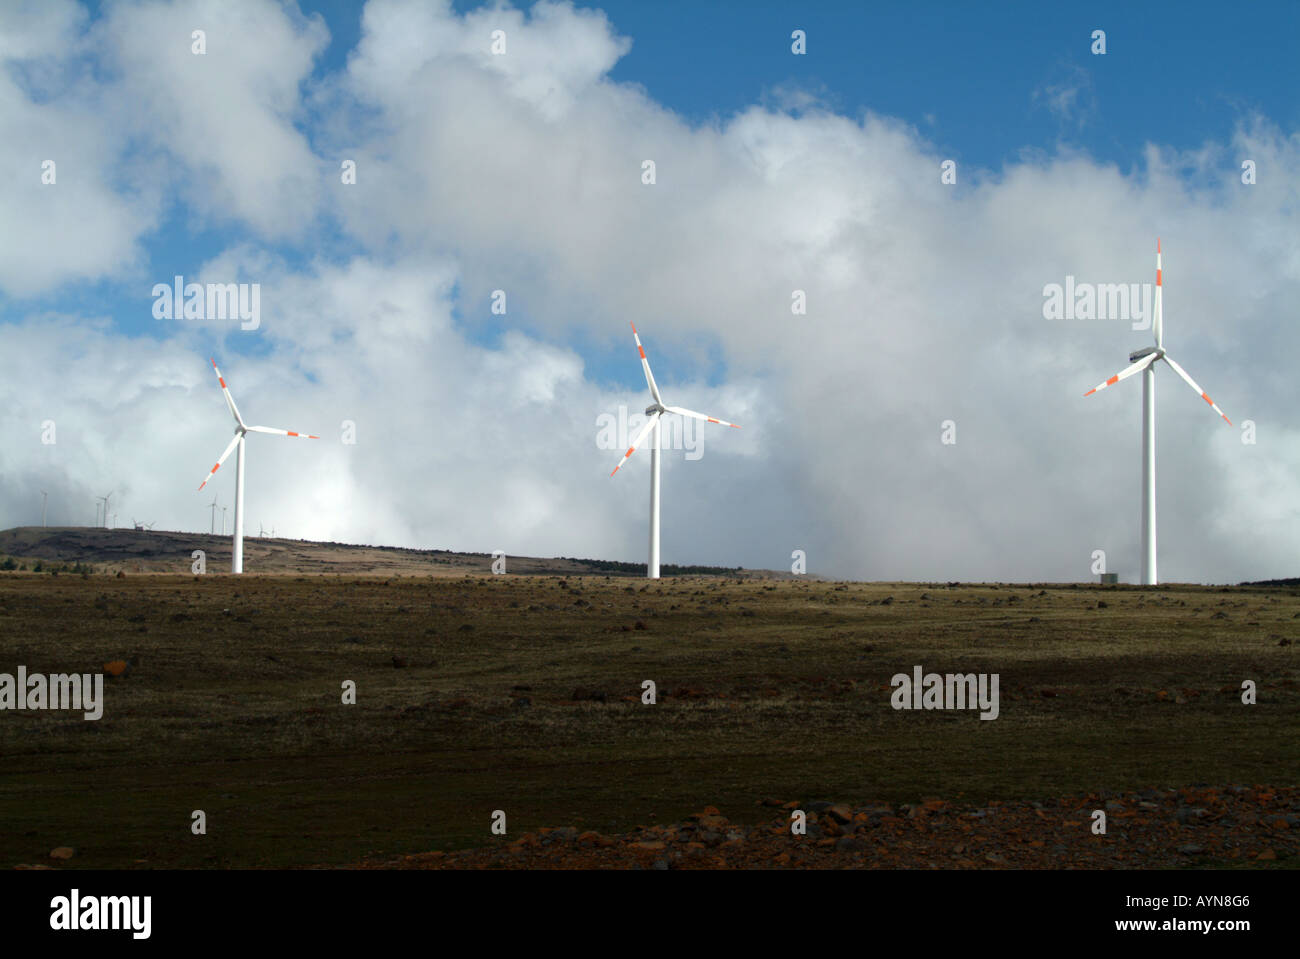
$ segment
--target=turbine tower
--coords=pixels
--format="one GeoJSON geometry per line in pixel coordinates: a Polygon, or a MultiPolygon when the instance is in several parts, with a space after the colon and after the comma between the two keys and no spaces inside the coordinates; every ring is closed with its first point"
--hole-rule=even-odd
{"type": "MultiPolygon", "coordinates": [[[[210,527],[210,533],[215,535],[215,511],[218,505],[218,499],[215,489],[214,492],[214,499],[210,506],[211,506],[210,527]]],[[[223,535],[224,533],[224,513],[223,515],[223,535]]]]}
{"type": "Polygon", "coordinates": [[[1143,374],[1142,478],[1141,582],[1144,586],[1158,584],[1157,565],[1155,450],[1155,364],[1161,359],[1231,426],[1231,421],[1191,377],[1164,351],[1162,328],[1162,279],[1161,242],[1157,239],[1157,271],[1153,321],[1154,347],[1147,347],[1129,354],[1130,365],[1085,394],[1089,396],[1138,372],[1143,374]]]}
{"type": "Polygon", "coordinates": [[[46,515],[47,495],[47,491],[42,490],[42,528],[46,527],[46,515]]]}
{"type": "Polygon", "coordinates": [[[631,324],[647,383],[654,403],[646,409],[647,421],[610,475],[616,474],[648,434],[652,434],[649,540],[649,557],[647,567],[647,577],[653,579],[660,578],[660,456],[661,446],[660,419],[666,413],[673,413],[739,429],[738,425],[680,407],[664,406],[635,326],[631,324]]]}
{"type": "MultiPolygon", "coordinates": [[[[320,437],[281,429],[261,426],[249,426],[244,423],[231,394],[213,359],[212,363],[229,409],[235,421],[235,435],[198,489],[203,488],[232,452],[237,449],[234,527],[232,555],[232,573],[241,574],[243,570],[243,508],[244,486],[244,451],[246,434],[252,432],[315,439],[320,437]]],[[[223,536],[225,508],[223,506],[223,536]]]]}

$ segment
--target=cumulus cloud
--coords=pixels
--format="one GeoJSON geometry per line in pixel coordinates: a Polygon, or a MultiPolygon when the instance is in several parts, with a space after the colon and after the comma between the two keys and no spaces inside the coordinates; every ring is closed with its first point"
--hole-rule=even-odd
{"type": "MultiPolygon", "coordinates": [[[[1275,173],[1243,188],[1239,159],[1254,158],[1260,171],[1295,169],[1300,136],[1247,116],[1231,141],[1181,153],[1152,143],[1134,171],[1124,173],[1077,150],[1031,151],[998,170],[963,169],[958,187],[940,184],[938,151],[909,123],[869,112],[848,117],[810,100],[772,102],[694,125],[608,73],[630,44],[604,14],[556,4],[455,13],[448,4],[371,0],[345,70],[310,81],[325,27],[275,4],[242,4],[238,30],[258,34],[243,70],[197,75],[181,51],[144,62],[143,51],[198,23],[203,6],[123,6],[98,27],[118,72],[104,84],[139,93],[158,129],[145,151],[167,150],[169,202],[243,226],[246,236],[203,266],[203,275],[261,282],[264,322],[252,333],[218,321],[174,321],[149,342],[124,337],[106,319],[26,316],[0,329],[4,434],[0,525],[29,521],[34,488],[55,472],[91,513],[106,478],[156,506],[162,526],[205,529],[206,509],[191,493],[229,429],[205,354],[225,349],[223,368],[247,419],[324,435],[317,445],[257,437],[250,441],[249,518],[309,538],[633,559],[644,558],[646,458],[609,477],[619,451],[596,448],[597,418],[623,404],[635,414],[648,402],[626,323],[637,322],[667,401],[743,423],[744,430],[705,433],[702,459],[665,455],[664,561],[781,567],[802,547],[814,572],[881,579],[1089,579],[1092,550],[1106,549],[1112,571],[1137,575],[1140,393],[1136,380],[1084,400],[1082,395],[1151,339],[1124,320],[1044,320],[1043,287],[1071,276],[1095,283],[1151,283],[1155,236],[1165,239],[1165,345],[1235,419],[1256,422],[1258,443],[1247,445],[1165,369],[1159,379],[1160,566],[1164,578],[1223,581],[1293,573],[1297,491],[1287,357],[1300,335],[1284,316],[1300,285],[1295,183],[1275,173]],[[96,440],[42,448],[35,426],[53,410],[96,440]],[[357,184],[339,184],[338,158],[356,158],[357,184]],[[495,289],[510,297],[505,317],[488,310],[495,289]],[[338,441],[344,419],[357,424],[356,446],[338,441]],[[507,54],[491,53],[492,31],[505,31],[507,54]],[[807,315],[791,313],[793,291],[806,294],[807,315]],[[332,242],[316,242],[310,225],[328,224],[332,242]],[[956,423],[956,444],[940,442],[945,420],[956,423]],[[656,183],[642,183],[643,161],[655,161],[656,183]]],[[[33,109],[57,130],[102,91],[91,83],[33,109]]],[[[132,235],[125,208],[115,240],[132,235]]]]}

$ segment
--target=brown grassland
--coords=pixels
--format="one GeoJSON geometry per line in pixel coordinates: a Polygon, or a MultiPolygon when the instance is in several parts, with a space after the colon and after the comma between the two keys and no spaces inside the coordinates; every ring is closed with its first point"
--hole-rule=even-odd
{"type": "Polygon", "coordinates": [[[701,577],[647,581],[618,576],[559,576],[91,575],[0,573],[0,672],[98,672],[108,661],[136,659],[128,676],[106,679],[103,719],[51,712],[0,712],[0,867],[46,861],[53,846],[74,846],[79,867],[266,867],[349,864],[361,859],[486,845],[492,810],[506,809],[511,833],[563,825],[608,833],[679,819],[711,803],[738,821],[770,818],[756,803],[765,797],[908,802],[931,796],[975,803],[1195,783],[1296,784],[1300,758],[1296,719],[1300,693],[1300,588],[866,584],[701,577]],[[938,672],[997,672],[1001,680],[1001,716],[989,723],[972,712],[896,711],[890,707],[890,677],[916,665],[938,672]],[[208,835],[190,835],[191,811],[206,812],[208,835]],[[1258,705],[1241,704],[1242,680],[1258,684],[1258,705]],[[341,704],[343,681],[356,682],[357,705],[341,704]],[[640,701],[646,679],[657,683],[658,703],[640,701]]]}

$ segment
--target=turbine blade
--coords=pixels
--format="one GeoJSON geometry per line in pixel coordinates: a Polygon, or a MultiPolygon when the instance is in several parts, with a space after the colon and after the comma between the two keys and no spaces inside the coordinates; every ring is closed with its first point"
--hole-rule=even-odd
{"type": "Polygon", "coordinates": [[[1083,395],[1089,396],[1130,376],[1145,369],[1156,359],[1159,354],[1151,353],[1132,364],[1083,395]]]}
{"type": "Polygon", "coordinates": [[[656,402],[662,405],[662,400],[651,371],[649,363],[634,324],[630,324],[633,330],[636,343],[640,356],[641,361],[648,386],[652,395],[656,402]]]}
{"type": "Polygon", "coordinates": [[[255,432],[303,438],[318,439],[321,437],[313,435],[262,426],[250,426],[246,428],[250,432],[255,432]]]}
{"type": "Polygon", "coordinates": [[[208,475],[198,489],[201,491],[202,489],[228,457],[240,440],[240,433],[236,434],[217,462],[211,469],[208,475]]]}
{"type": "Polygon", "coordinates": [[[1153,329],[1156,347],[1161,349],[1163,344],[1162,325],[1162,276],[1161,253],[1161,243],[1158,237],[1157,242],[1157,274],[1154,306],[1153,329]]]}
{"type": "Polygon", "coordinates": [[[611,473],[611,477],[616,473],[633,453],[638,448],[662,414],[655,412],[647,421],[643,428],[637,435],[621,459],[619,463],[611,473]]]}
{"type": "Polygon", "coordinates": [[[1195,391],[1230,425],[1232,425],[1230,421],[1223,412],[1190,376],[1186,373],[1187,372],[1166,354],[1164,358],[1175,372],[1195,391]]]}
{"type": "Polygon", "coordinates": [[[701,413],[678,407],[670,406],[665,408],[667,411],[717,424],[736,428],[740,428],[738,424],[731,423],[701,413]]]}
{"type": "Polygon", "coordinates": [[[214,359],[210,358],[228,406],[234,418],[239,425],[244,425],[234,401],[225,381],[215,363],[214,359]]]}

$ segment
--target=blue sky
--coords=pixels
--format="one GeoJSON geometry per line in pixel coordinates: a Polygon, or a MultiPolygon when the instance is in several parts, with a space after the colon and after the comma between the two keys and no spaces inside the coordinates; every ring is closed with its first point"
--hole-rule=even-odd
{"type": "Polygon", "coordinates": [[[1291,575],[1300,528],[1300,441],[1289,358],[1300,348],[1300,74],[1294,64],[1300,5],[651,2],[505,7],[399,0],[356,3],[180,0],[0,4],[0,169],[0,374],[0,427],[17,439],[0,451],[0,526],[23,524],[47,488],[55,521],[89,521],[95,496],[115,484],[121,509],[175,529],[208,527],[193,490],[230,430],[206,358],[216,354],[246,415],[333,438],[306,450],[261,442],[251,466],[259,521],[305,538],[641,560],[645,465],[638,456],[611,480],[616,453],[596,440],[598,416],[648,403],[627,322],[636,321],[666,399],[745,426],[706,434],[703,457],[666,456],[664,561],[777,568],[803,547],[814,571],[869,579],[1087,578],[1094,549],[1107,549],[1124,579],[1136,573],[1137,388],[1083,395],[1150,339],[1123,317],[1051,322],[1041,312],[1048,285],[1151,283],[1156,235],[1165,238],[1165,343],[1234,420],[1228,427],[1175,380],[1161,388],[1159,467],[1162,561],[1175,579],[1218,581],[1291,575]],[[252,333],[218,320],[156,322],[152,286],[204,268],[212,282],[259,282],[264,323],[252,333]],[[57,449],[29,440],[46,419],[64,424],[57,449]],[[44,158],[60,160],[56,189],[32,176],[44,158]],[[509,27],[509,55],[488,53],[490,29],[509,27]],[[508,316],[489,313],[492,289],[509,290],[508,316]],[[208,55],[192,56],[190,30],[209,30],[208,55]],[[358,162],[357,184],[339,183],[342,157],[358,162]],[[641,182],[643,159],[659,162],[659,183],[641,182]],[[941,446],[939,424],[953,421],[960,442],[941,446]],[[1241,181],[1242,159],[1258,163],[1258,183],[1241,181]],[[370,441],[341,444],[344,420],[370,441]],[[791,54],[793,30],[806,31],[807,54],[791,54]],[[938,176],[947,159],[958,163],[955,187],[938,176]],[[1106,54],[1091,53],[1096,29],[1105,30],[1106,54]],[[790,309],[795,292],[807,292],[807,314],[790,309]],[[1256,423],[1258,444],[1236,430],[1256,423]]]}

